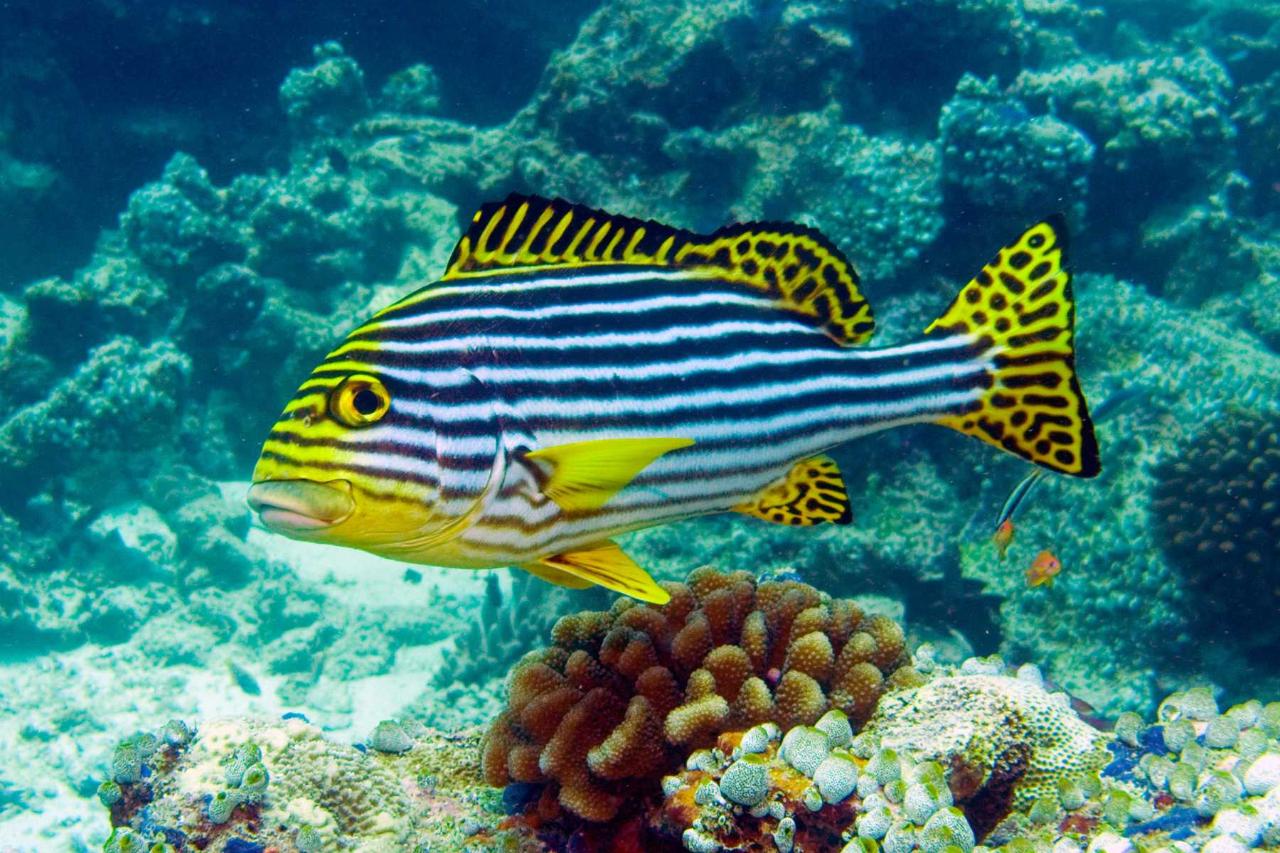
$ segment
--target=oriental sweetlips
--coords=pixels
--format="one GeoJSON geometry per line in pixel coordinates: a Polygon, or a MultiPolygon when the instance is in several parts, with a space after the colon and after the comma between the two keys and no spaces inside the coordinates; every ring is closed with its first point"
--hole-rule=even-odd
{"type": "Polygon", "coordinates": [[[826,237],[804,226],[774,223],[736,224],[702,235],[550,199],[515,195],[479,210],[441,277],[360,325],[314,369],[271,431],[253,475],[249,501],[267,527],[294,538],[353,547],[404,561],[464,568],[518,566],[550,582],[578,589],[594,584],[659,604],[669,596],[610,539],[618,533],[729,509],[781,524],[847,523],[851,516],[843,478],[825,450],[871,432],[910,423],[942,423],[1053,470],[1087,478],[1100,470],[1093,428],[1074,372],[1072,299],[1060,219],[1037,223],[992,258],[918,342],[862,350],[875,325],[854,268],[826,237]]]}

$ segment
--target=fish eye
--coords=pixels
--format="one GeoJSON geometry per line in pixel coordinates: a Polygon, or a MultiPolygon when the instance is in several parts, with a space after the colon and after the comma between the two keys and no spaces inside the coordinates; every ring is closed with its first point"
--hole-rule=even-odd
{"type": "Polygon", "coordinates": [[[346,378],[330,395],[329,408],[333,416],[342,423],[351,427],[358,427],[370,425],[382,419],[390,408],[390,394],[381,381],[371,376],[363,375],[353,375],[346,378]]]}

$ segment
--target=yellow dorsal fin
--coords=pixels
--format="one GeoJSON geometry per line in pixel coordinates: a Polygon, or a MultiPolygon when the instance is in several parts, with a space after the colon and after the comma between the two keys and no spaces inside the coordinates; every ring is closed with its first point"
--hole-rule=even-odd
{"type": "Polygon", "coordinates": [[[543,492],[565,510],[580,511],[597,509],[628,484],[646,467],[663,454],[694,444],[693,440],[686,438],[621,438],[595,440],[564,444],[529,452],[526,458],[550,464],[550,473],[542,487],[543,492]]]}
{"type": "Polygon", "coordinates": [[[848,525],[852,517],[846,486],[836,463],[829,456],[820,455],[797,463],[780,479],[767,486],[750,500],[733,507],[735,511],[771,522],[796,526],[809,526],[825,522],[848,525]]]}
{"type": "Polygon", "coordinates": [[[1000,251],[963,289],[946,312],[926,329],[926,334],[965,335],[973,339],[979,350],[988,354],[992,365],[990,385],[966,413],[942,417],[939,422],[1057,472],[1090,478],[1101,470],[1093,425],[1074,369],[1074,307],[1069,273],[1064,260],[1066,241],[1065,222],[1059,215],[1036,224],[1000,251]]]}
{"type": "Polygon", "coordinates": [[[559,575],[569,575],[649,603],[666,604],[670,599],[669,594],[661,587],[614,542],[605,540],[572,552],[553,555],[521,567],[541,577],[547,569],[559,575]]]}
{"type": "Polygon", "coordinates": [[[654,222],[618,215],[556,199],[511,194],[505,201],[486,204],[476,213],[469,228],[454,249],[442,281],[501,270],[608,265],[665,266],[702,269],[719,279],[741,284],[776,300],[780,306],[805,318],[843,345],[866,343],[875,329],[871,309],[859,290],[859,275],[842,253],[817,230],[790,223],[750,223],[730,225],[706,236],[654,222]]]}

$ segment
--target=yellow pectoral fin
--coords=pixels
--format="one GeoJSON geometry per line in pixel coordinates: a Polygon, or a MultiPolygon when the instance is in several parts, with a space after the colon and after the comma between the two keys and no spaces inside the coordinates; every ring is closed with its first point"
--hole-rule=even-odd
{"type": "Polygon", "coordinates": [[[576,551],[548,556],[536,562],[520,567],[534,574],[557,583],[552,577],[571,576],[650,603],[665,604],[670,600],[669,594],[661,587],[614,542],[606,540],[576,551]]]}
{"type": "Polygon", "coordinates": [[[602,506],[652,462],[667,452],[692,445],[695,441],[685,438],[624,438],[577,442],[536,450],[527,454],[527,458],[549,463],[552,470],[543,488],[544,493],[566,510],[593,510],[602,506]]]}
{"type": "Polygon", "coordinates": [[[734,511],[774,523],[796,526],[809,526],[825,522],[845,525],[851,521],[851,511],[845,483],[835,461],[825,454],[798,462],[780,479],[768,485],[751,499],[734,507],[734,511]]]}

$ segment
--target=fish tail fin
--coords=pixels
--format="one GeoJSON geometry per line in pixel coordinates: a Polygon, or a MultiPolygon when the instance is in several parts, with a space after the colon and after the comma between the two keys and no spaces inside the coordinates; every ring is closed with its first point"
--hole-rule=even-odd
{"type": "Polygon", "coordinates": [[[925,330],[927,335],[967,335],[988,366],[988,383],[981,396],[962,411],[943,416],[938,422],[1049,469],[1078,477],[1094,477],[1100,470],[1099,454],[1092,422],[1076,374],[1074,362],[1074,306],[1069,273],[1065,263],[1066,233],[1064,220],[1057,215],[1030,227],[1013,243],[1003,248],[962,290],[946,312],[925,330]]]}

